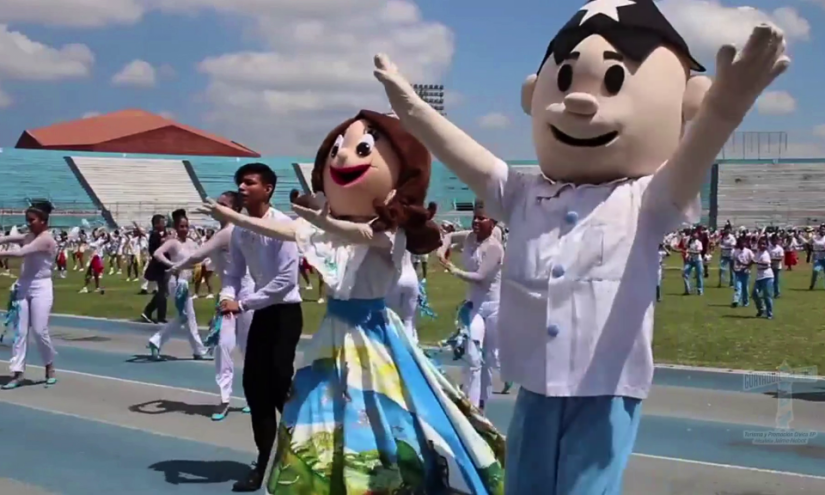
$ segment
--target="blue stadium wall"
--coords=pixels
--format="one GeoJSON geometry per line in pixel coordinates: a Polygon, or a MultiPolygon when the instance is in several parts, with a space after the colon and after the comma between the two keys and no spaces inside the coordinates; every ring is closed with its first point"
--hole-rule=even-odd
{"type": "MultiPolygon", "coordinates": [[[[208,195],[215,196],[228,189],[234,189],[233,174],[242,164],[253,160],[268,164],[280,178],[274,199],[275,207],[288,210],[288,195],[291,190],[300,187],[292,167],[293,162],[306,162],[311,160],[300,157],[264,157],[259,159],[189,156],[120,154],[4,149],[0,149],[0,226],[20,225],[23,221],[22,217],[3,214],[3,210],[21,210],[28,206],[28,200],[35,198],[47,198],[53,202],[57,210],[70,211],[97,210],[94,204],[64,160],[65,156],[85,156],[172,159],[189,161],[208,195]]],[[[475,198],[471,191],[440,163],[434,163],[429,200],[438,203],[440,213],[447,213],[453,210],[456,202],[472,202],[475,198]]],[[[84,218],[55,216],[54,221],[56,227],[69,227],[79,224],[84,218]]],[[[702,192],[703,210],[707,212],[710,206],[710,176],[702,192]]],[[[535,161],[511,161],[512,165],[536,165],[535,161]]],[[[99,223],[97,218],[85,218],[92,223],[99,223]]],[[[135,187],[140,187],[139,177],[135,181],[135,187]]]]}

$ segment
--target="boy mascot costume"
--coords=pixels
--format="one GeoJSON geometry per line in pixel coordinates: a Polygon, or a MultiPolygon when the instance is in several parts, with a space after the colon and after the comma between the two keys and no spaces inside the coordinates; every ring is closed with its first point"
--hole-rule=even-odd
{"type": "Polygon", "coordinates": [[[650,389],[654,369],[651,346],[659,242],[682,223],[699,221],[700,207],[698,193],[718,153],[765,88],[790,65],[782,32],[769,25],[756,26],[742,50],[726,45],[718,52],[715,82],[690,74],[703,71],[682,39],[651,0],[593,0],[580,9],[551,42],[537,73],[524,82],[521,100],[524,111],[531,116],[533,140],[542,176],[517,173],[421,100],[386,56],[376,56],[375,72],[402,124],[482,199],[491,215],[511,228],[504,262],[500,306],[502,379],[521,385],[507,436],[506,495],[588,495],[621,493],[622,475],[631,454],[641,415],[641,403],[650,389]]]}

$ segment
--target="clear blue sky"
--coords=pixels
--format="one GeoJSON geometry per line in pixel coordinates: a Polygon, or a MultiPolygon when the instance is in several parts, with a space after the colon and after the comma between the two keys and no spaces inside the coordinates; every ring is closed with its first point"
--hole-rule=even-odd
{"type": "MultiPolygon", "coordinates": [[[[170,113],[183,122],[218,132],[267,152],[304,153],[307,148],[289,149],[292,142],[317,140],[336,123],[327,108],[350,111],[345,104],[358,105],[359,94],[376,90],[364,80],[347,89],[332,76],[315,76],[313,95],[338,94],[341,98],[300,101],[293,95],[302,88],[294,81],[268,85],[242,70],[240,65],[226,65],[221,73],[200,70],[198,64],[207,58],[247,51],[298,57],[311,43],[282,36],[291,24],[279,23],[279,5],[290,12],[281,16],[304,21],[320,20],[327,23],[314,37],[313,57],[363,61],[362,74],[368,74],[371,46],[356,46],[339,55],[323,43],[336,44],[333,35],[362,34],[378,14],[367,11],[350,15],[351,26],[336,25],[334,11],[297,12],[294,0],[273,1],[264,13],[255,11],[254,2],[235,0],[239,6],[230,11],[214,9],[215,0],[180,0],[182,13],[152,9],[160,0],[96,0],[101,4],[125,6],[118,12],[103,15],[95,27],[55,13],[55,9],[71,7],[76,15],[84,3],[73,0],[9,0],[11,4],[0,9],[0,23],[9,23],[0,38],[0,71],[0,89],[7,103],[0,111],[0,145],[12,146],[22,130],[95,113],[131,107],[170,113]],[[155,84],[118,85],[111,78],[136,58],[149,63],[155,69],[155,84]],[[93,63],[76,53],[75,49],[42,57],[29,55],[21,37],[56,48],[69,44],[84,44],[94,55],[93,63]],[[37,77],[34,65],[55,65],[49,75],[37,77]],[[81,69],[60,66],[62,57],[80,61],[81,69]],[[264,112],[257,98],[264,94],[274,104],[264,112]],[[281,100],[295,105],[288,111],[278,111],[281,100]],[[127,7],[136,9],[134,15],[123,14],[127,7]],[[302,134],[290,135],[297,126],[302,134]]],[[[521,0],[517,2],[418,0],[421,19],[413,22],[444,25],[454,45],[454,55],[446,62],[427,71],[450,89],[449,114],[461,127],[507,158],[532,158],[528,122],[518,106],[519,88],[525,76],[534,71],[555,31],[583,4],[580,0],[521,0]]],[[[753,6],[768,15],[789,33],[794,66],[771,90],[777,91],[759,112],[754,111],[744,127],[749,130],[789,130],[792,140],[818,150],[825,137],[815,137],[814,128],[825,123],[825,104],[816,91],[825,74],[825,0],[788,1],[783,8],[774,0],[703,2],[696,0],[664,0],[666,11],[709,17],[684,21],[678,26],[707,67],[713,67],[712,48],[721,39],[718,32],[737,18],[721,7],[753,6]]],[[[287,71],[276,58],[267,68],[252,63],[252,72],[287,71]]],[[[371,5],[376,13],[387,0],[354,0],[350,3],[371,5]]],[[[419,49],[423,40],[397,39],[419,49]]],[[[365,103],[378,101],[372,93],[365,103]]],[[[392,32],[380,39],[394,39],[392,32]]]]}

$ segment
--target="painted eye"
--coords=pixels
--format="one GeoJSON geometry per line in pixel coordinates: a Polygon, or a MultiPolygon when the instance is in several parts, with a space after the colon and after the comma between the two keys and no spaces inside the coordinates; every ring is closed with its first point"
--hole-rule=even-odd
{"type": "Polygon", "coordinates": [[[334,158],[336,157],[340,149],[343,144],[344,138],[342,135],[339,135],[333,145],[330,152],[330,156],[334,158]]]}
{"type": "Polygon", "coordinates": [[[375,137],[371,134],[365,134],[357,145],[356,150],[357,155],[362,158],[369,156],[372,152],[375,145],[375,137]]]}
{"type": "Polygon", "coordinates": [[[605,72],[604,80],[605,88],[610,95],[617,95],[622,88],[625,79],[625,69],[620,65],[613,65],[605,72]]]}
{"type": "Polygon", "coordinates": [[[559,69],[557,77],[557,81],[558,89],[562,92],[567,92],[571,88],[573,80],[573,70],[571,64],[565,64],[559,69]]]}

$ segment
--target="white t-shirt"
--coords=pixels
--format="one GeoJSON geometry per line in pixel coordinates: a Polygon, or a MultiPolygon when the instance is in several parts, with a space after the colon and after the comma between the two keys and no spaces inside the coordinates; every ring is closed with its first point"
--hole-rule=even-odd
{"type": "Polygon", "coordinates": [[[771,257],[771,268],[774,270],[782,270],[782,264],[784,259],[785,251],[783,247],[779,245],[775,245],[768,249],[771,257]]]}
{"type": "Polygon", "coordinates": [[[675,207],[668,189],[652,177],[593,185],[580,185],[550,181],[543,176],[516,172],[500,160],[488,175],[481,197],[490,216],[506,224],[510,230],[502,270],[499,321],[508,321],[507,338],[500,341],[501,372],[503,380],[516,382],[528,391],[550,397],[623,396],[643,399],[647,397],[654,371],[652,349],[655,296],[658,267],[658,246],[664,236],[682,224],[698,222],[702,207],[698,195],[684,209],[675,207]],[[638,290],[626,291],[623,282],[631,274],[638,290]]]}
{"type": "Polygon", "coordinates": [[[748,247],[740,249],[734,249],[733,253],[734,267],[734,271],[740,272],[748,270],[749,266],[754,260],[754,254],[748,247]]]}
{"type": "Polygon", "coordinates": [[[812,239],[813,256],[814,260],[820,260],[825,259],[825,236],[817,236],[812,239]]]}
{"type": "Polygon", "coordinates": [[[702,255],[703,245],[701,241],[697,239],[691,240],[688,245],[688,259],[692,261],[702,261],[702,255]]]}
{"type": "Polygon", "coordinates": [[[734,248],[736,244],[736,238],[731,234],[723,235],[720,245],[721,257],[730,257],[734,248]]]}
{"type": "Polygon", "coordinates": [[[771,254],[767,249],[756,253],[754,260],[757,265],[757,271],[756,280],[761,280],[775,277],[771,268],[771,254]]]}

